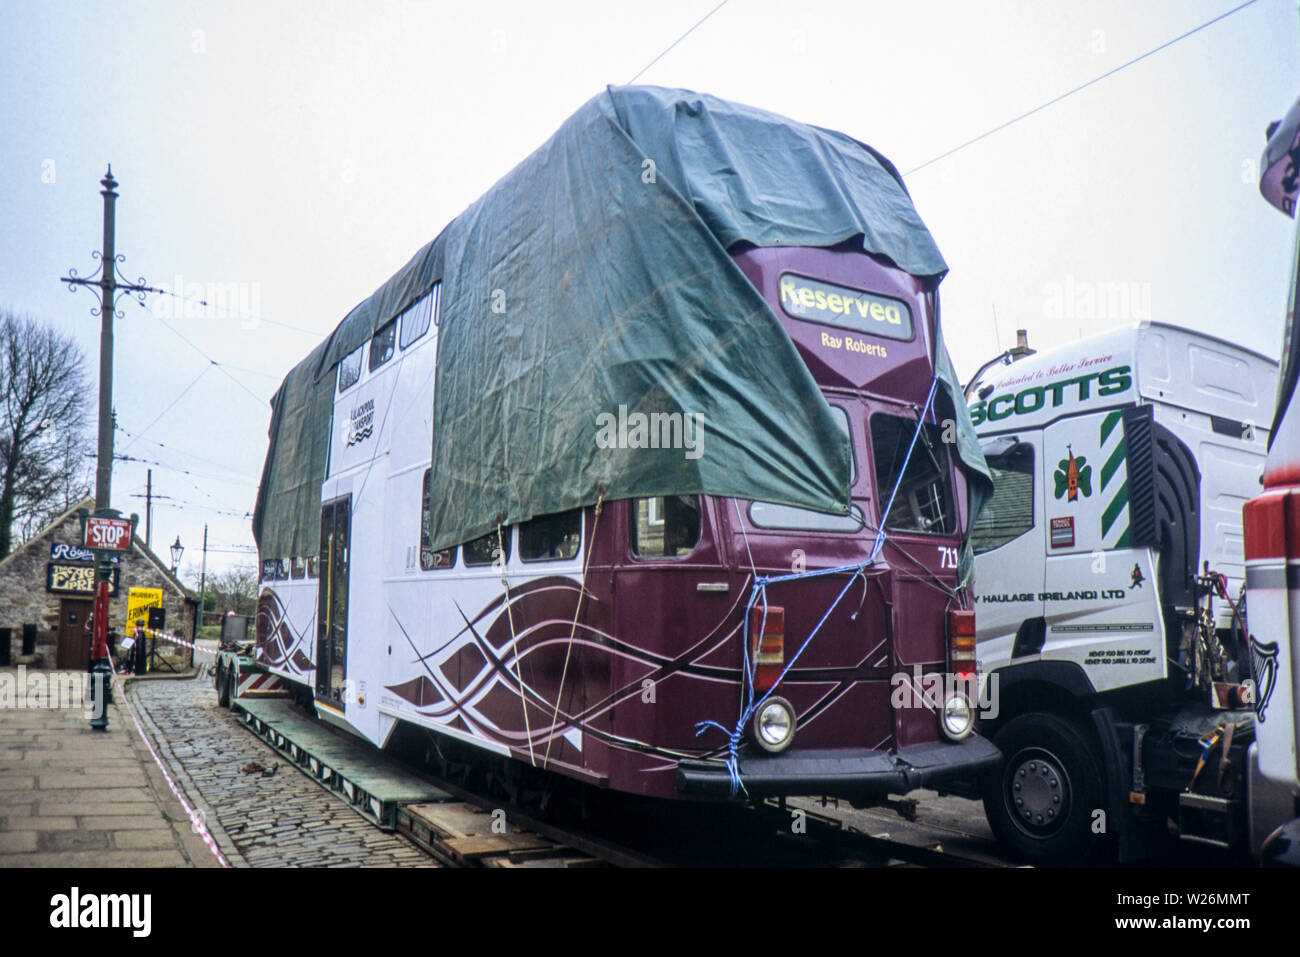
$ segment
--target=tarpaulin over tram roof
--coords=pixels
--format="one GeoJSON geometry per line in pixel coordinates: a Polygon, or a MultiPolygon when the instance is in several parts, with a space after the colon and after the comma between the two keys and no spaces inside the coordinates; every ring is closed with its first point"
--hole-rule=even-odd
{"type": "MultiPolygon", "coordinates": [[[[442,281],[432,454],[432,547],[448,547],[529,517],[620,498],[695,493],[755,499],[842,513],[849,507],[850,452],[843,434],[777,318],[727,254],[735,244],[829,246],[852,240],[936,285],[947,267],[892,164],[851,137],[703,95],[649,87],[610,88],[583,106],[545,143],[453,222],[380,289],[348,315],[326,344],[304,362],[319,389],[332,389],[331,369],[381,325],[442,281]],[[601,424],[634,422],[634,413],[690,416],[704,428],[695,447],[637,448],[627,429],[601,430],[601,424]]],[[[283,554],[292,530],[315,532],[317,513],[290,515],[275,498],[282,483],[262,488],[255,526],[263,556],[283,554]]],[[[982,492],[987,475],[955,375],[939,342],[943,386],[959,420],[959,452],[982,492]]],[[[273,432],[268,474],[288,475],[300,466],[319,483],[325,462],[313,453],[282,464],[276,430],[318,426],[315,403],[305,403],[302,422],[292,422],[286,405],[273,432]]]]}

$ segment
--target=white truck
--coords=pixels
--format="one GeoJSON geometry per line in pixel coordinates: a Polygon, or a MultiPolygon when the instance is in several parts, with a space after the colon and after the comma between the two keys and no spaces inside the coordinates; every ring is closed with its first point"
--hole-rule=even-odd
{"type": "Polygon", "coordinates": [[[982,374],[966,389],[969,406],[997,487],[974,528],[978,668],[984,682],[982,727],[1005,754],[1002,769],[984,778],[980,790],[996,836],[1024,857],[1038,863],[1078,861],[1110,853],[1126,861],[1152,855],[1163,844],[1171,820],[1182,838],[1225,847],[1245,847],[1250,826],[1246,751],[1253,737],[1251,667],[1240,602],[1244,577],[1242,505],[1259,491],[1277,375],[1277,362],[1230,343],[1168,324],[1146,322],[1034,354],[982,374]]]}

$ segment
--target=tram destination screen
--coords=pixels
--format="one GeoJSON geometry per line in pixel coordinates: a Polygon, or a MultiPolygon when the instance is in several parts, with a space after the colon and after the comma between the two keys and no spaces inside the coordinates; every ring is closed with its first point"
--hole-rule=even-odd
{"type": "Polygon", "coordinates": [[[906,304],[897,300],[790,273],[782,273],[779,283],[781,304],[785,312],[793,318],[812,321],[858,332],[898,340],[911,340],[914,335],[912,316],[906,304]]]}

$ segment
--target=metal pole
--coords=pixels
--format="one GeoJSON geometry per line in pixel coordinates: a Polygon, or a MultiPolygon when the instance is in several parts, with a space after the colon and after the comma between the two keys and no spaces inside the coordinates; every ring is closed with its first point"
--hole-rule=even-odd
{"type": "MultiPolygon", "coordinates": [[[[204,533],[202,563],[201,564],[201,577],[200,600],[198,615],[199,628],[204,623],[205,606],[205,588],[206,566],[206,556],[208,532],[208,528],[205,523],[204,533]]],[[[197,629],[194,640],[198,640],[197,629]]]]}
{"type": "Polygon", "coordinates": [[[151,527],[152,505],[152,470],[148,468],[147,473],[146,498],[146,546],[151,549],[151,527]]]}
{"type": "MultiPolygon", "coordinates": [[[[101,255],[101,335],[96,486],[96,511],[110,509],[114,429],[112,400],[113,346],[113,319],[116,285],[115,220],[116,182],[112,176],[110,164],[101,183],[104,200],[103,217],[103,241],[101,255]]],[[[97,713],[92,717],[91,727],[105,732],[108,727],[107,704],[110,699],[111,668],[108,661],[109,582],[112,572],[108,553],[99,553],[97,566],[95,612],[91,673],[96,686],[97,713]]]]}
{"type": "Polygon", "coordinates": [[[111,473],[114,441],[112,406],[113,350],[113,324],[116,258],[115,249],[115,207],[117,182],[112,176],[111,163],[101,185],[105,188],[100,192],[104,198],[101,291],[101,336],[98,429],[98,452],[96,482],[96,509],[110,508],[111,488],[111,473]]]}

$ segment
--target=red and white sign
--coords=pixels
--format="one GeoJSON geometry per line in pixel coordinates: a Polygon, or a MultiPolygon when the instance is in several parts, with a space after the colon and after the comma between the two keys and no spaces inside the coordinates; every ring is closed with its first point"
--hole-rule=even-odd
{"type": "Polygon", "coordinates": [[[125,551],[131,547],[131,523],[129,519],[90,516],[86,520],[84,546],[93,550],[125,551]]]}
{"type": "Polygon", "coordinates": [[[1050,518],[1050,548],[1073,547],[1075,543],[1074,516],[1050,518]]]}

